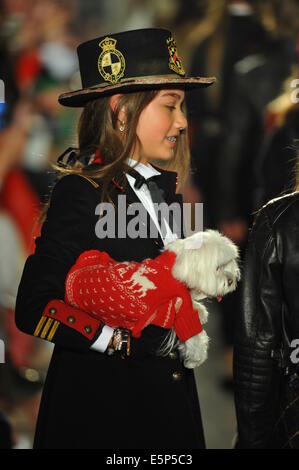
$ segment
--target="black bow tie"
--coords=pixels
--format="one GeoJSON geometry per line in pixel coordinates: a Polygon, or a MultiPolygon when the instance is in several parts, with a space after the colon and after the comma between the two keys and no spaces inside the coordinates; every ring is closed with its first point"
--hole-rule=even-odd
{"type": "MultiPolygon", "coordinates": [[[[166,203],[164,196],[164,190],[158,186],[156,182],[159,179],[160,175],[154,175],[147,179],[135,170],[131,168],[128,173],[135,179],[134,188],[139,189],[145,184],[148,188],[150,192],[152,199],[153,203],[158,205],[162,203],[166,203]]],[[[173,219],[173,215],[172,211],[169,211],[169,224],[171,229],[175,234],[176,232],[180,238],[178,227],[180,226],[173,219]]],[[[158,210],[157,212],[158,207],[154,206],[157,214],[158,222],[161,228],[163,234],[166,234],[166,229],[164,217],[161,221],[161,212],[158,210]]]]}
{"type": "Polygon", "coordinates": [[[153,175],[152,177],[148,178],[147,179],[135,170],[131,168],[128,173],[135,179],[134,188],[139,189],[145,184],[148,188],[150,192],[153,202],[156,203],[161,204],[159,203],[165,202],[164,195],[164,191],[158,186],[156,182],[160,175],[153,175]]]}

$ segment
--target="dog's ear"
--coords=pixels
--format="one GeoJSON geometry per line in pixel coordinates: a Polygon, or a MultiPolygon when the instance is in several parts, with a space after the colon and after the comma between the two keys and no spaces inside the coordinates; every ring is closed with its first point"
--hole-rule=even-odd
{"type": "Polygon", "coordinates": [[[184,248],[188,250],[191,249],[199,249],[201,248],[203,243],[204,234],[203,232],[199,232],[186,239],[184,244],[184,248]]]}

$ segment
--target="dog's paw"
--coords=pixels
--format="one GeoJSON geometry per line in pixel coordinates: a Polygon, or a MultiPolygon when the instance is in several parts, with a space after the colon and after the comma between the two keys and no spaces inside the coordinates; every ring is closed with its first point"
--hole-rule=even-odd
{"type": "Polygon", "coordinates": [[[181,359],[184,361],[184,367],[191,369],[198,367],[206,361],[208,354],[207,354],[209,339],[207,334],[203,329],[202,332],[190,338],[185,342],[180,344],[178,348],[179,350],[181,359]]]}
{"type": "Polygon", "coordinates": [[[196,291],[191,291],[190,293],[191,295],[193,308],[197,310],[199,315],[200,320],[202,325],[207,323],[208,319],[208,315],[209,315],[208,311],[204,305],[200,303],[200,301],[202,297],[195,292],[196,291]]]}

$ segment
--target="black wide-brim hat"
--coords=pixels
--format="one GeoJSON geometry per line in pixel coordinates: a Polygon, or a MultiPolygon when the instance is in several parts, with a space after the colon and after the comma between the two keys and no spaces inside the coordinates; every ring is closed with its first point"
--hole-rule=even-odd
{"type": "Polygon", "coordinates": [[[90,100],[99,98],[117,93],[122,93],[165,88],[182,88],[187,90],[206,87],[214,83],[216,79],[212,77],[187,77],[177,51],[176,43],[170,31],[163,29],[140,29],[115,34],[111,34],[82,43],[77,48],[82,85],[81,89],[60,95],[58,100],[61,105],[72,107],[82,107],[90,100]]]}

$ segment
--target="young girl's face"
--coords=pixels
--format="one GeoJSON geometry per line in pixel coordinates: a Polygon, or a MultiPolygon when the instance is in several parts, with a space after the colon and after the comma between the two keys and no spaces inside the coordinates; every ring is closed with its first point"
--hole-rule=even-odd
{"type": "Polygon", "coordinates": [[[182,109],[185,94],[183,90],[177,89],[160,90],[155,97],[140,114],[139,120],[137,126],[136,133],[139,138],[131,158],[139,159],[141,156],[141,162],[146,164],[150,160],[168,160],[172,158],[181,132],[187,127],[187,121],[182,109]]]}

